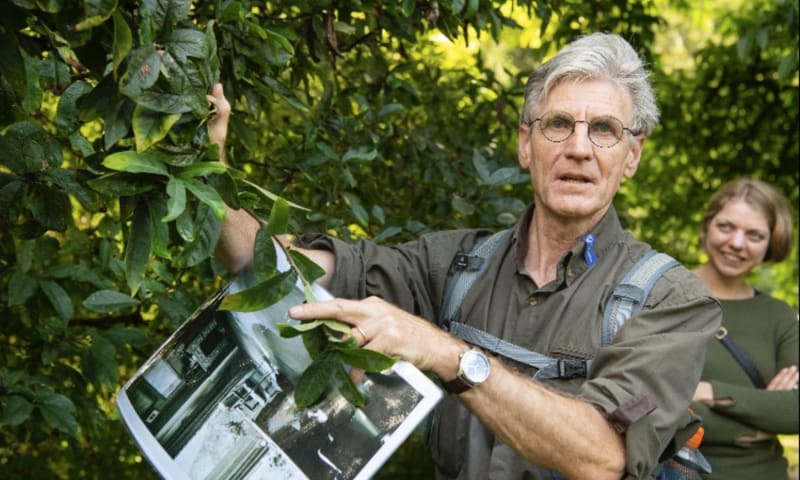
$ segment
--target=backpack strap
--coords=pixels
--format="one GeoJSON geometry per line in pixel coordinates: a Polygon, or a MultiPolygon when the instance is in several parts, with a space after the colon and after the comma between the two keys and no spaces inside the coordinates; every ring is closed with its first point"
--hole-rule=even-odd
{"type": "Polygon", "coordinates": [[[449,331],[451,323],[460,317],[460,309],[466,295],[474,283],[480,276],[488,264],[487,259],[491,257],[495,250],[513,230],[507,229],[495,233],[482,239],[476,243],[468,254],[460,253],[454,258],[454,275],[448,283],[447,289],[440,310],[439,325],[449,331]]]}
{"type": "Polygon", "coordinates": [[[668,255],[651,249],[633,265],[620,283],[616,285],[605,307],[602,328],[601,346],[606,346],[610,344],[616,334],[627,320],[631,316],[642,308],[648,296],[651,289],[658,279],[667,271],[679,265],[678,261],[668,255]]]}
{"type": "MultiPolygon", "coordinates": [[[[493,353],[536,368],[535,379],[541,379],[585,377],[591,365],[591,360],[566,359],[556,359],[506,341],[478,328],[459,322],[461,304],[472,286],[486,268],[488,260],[511,230],[507,229],[496,233],[476,243],[468,254],[458,254],[454,260],[454,273],[448,284],[440,311],[439,325],[453,335],[493,353]]],[[[635,264],[615,288],[606,305],[603,322],[602,346],[609,345],[613,337],[631,315],[641,309],[652,287],[665,272],[679,263],[667,255],[651,250],[635,264]]]]}

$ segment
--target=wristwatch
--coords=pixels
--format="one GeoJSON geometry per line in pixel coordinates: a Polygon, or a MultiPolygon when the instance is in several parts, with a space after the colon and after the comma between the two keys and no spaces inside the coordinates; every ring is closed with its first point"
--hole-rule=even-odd
{"type": "Polygon", "coordinates": [[[476,348],[471,348],[462,353],[459,357],[459,367],[457,377],[454,379],[443,383],[442,385],[445,390],[450,393],[459,394],[484,382],[488,379],[490,372],[490,365],[489,360],[485,354],[476,348]]]}

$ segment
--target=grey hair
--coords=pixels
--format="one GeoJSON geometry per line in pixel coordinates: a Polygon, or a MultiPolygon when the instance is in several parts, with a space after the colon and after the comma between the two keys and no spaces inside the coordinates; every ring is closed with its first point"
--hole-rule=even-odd
{"type": "Polygon", "coordinates": [[[521,124],[531,124],[537,109],[546,99],[549,92],[564,80],[582,81],[596,79],[611,81],[626,90],[631,97],[634,117],[630,129],[638,134],[649,135],[658,123],[660,114],[649,78],[649,72],[645,69],[643,61],[630,44],[617,34],[595,33],[575,40],[546,62],[529,77],[525,91],[525,101],[521,116],[521,124]]]}

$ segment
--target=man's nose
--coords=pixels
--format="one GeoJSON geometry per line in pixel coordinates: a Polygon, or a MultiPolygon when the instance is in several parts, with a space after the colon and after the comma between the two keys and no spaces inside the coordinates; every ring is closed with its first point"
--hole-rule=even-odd
{"type": "Polygon", "coordinates": [[[576,156],[588,159],[592,154],[594,145],[589,137],[589,124],[585,121],[576,121],[572,133],[568,139],[566,140],[568,149],[576,156]]]}

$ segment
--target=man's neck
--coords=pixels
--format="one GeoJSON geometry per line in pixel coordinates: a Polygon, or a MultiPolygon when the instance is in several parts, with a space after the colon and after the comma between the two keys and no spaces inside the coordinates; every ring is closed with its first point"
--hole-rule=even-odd
{"type": "Polygon", "coordinates": [[[524,263],[527,272],[539,286],[549,283],[557,278],[558,264],[564,256],[582,237],[596,226],[605,213],[605,211],[585,219],[579,220],[572,218],[567,219],[554,216],[537,207],[534,209],[530,227],[528,231],[528,246],[524,263]]]}

